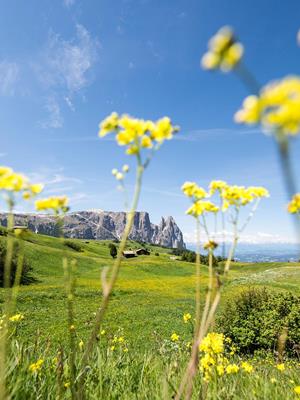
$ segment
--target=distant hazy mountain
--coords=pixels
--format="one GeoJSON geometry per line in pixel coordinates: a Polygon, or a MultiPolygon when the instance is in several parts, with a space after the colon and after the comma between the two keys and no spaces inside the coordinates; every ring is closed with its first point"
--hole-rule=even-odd
{"type": "MultiPolygon", "coordinates": [[[[109,212],[100,210],[98,211],[83,211],[70,213],[66,215],[64,222],[64,236],[71,238],[107,240],[120,239],[124,230],[126,219],[126,212],[109,212]]],[[[179,248],[185,248],[185,244],[183,240],[183,236],[173,217],[162,218],[160,224],[156,225],[150,222],[149,214],[146,212],[136,212],[134,218],[134,223],[129,238],[133,240],[137,240],[168,247],[179,248]]],[[[34,232],[52,236],[56,236],[56,223],[54,217],[43,214],[15,214],[15,225],[29,226],[27,227],[34,232]]],[[[3,227],[7,225],[7,214],[3,213],[0,216],[0,223],[3,227]]]]}

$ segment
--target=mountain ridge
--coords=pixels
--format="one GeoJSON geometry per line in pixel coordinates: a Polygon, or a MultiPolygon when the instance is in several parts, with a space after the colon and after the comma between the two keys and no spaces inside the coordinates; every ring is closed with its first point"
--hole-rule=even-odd
{"type": "MultiPolygon", "coordinates": [[[[105,211],[101,210],[94,210],[90,211],[82,211],[67,213],[64,220],[64,236],[70,238],[105,240],[111,240],[120,239],[124,230],[126,222],[126,212],[105,211]]],[[[150,221],[149,213],[144,211],[135,211],[133,226],[128,239],[175,248],[186,248],[183,238],[183,235],[172,216],[162,217],[159,224],[155,224],[150,221]]],[[[15,225],[20,226],[27,226],[32,232],[53,236],[57,236],[56,220],[54,216],[50,216],[46,214],[24,213],[15,213],[15,225]]],[[[7,227],[7,213],[0,213],[0,224],[7,227]]]]}

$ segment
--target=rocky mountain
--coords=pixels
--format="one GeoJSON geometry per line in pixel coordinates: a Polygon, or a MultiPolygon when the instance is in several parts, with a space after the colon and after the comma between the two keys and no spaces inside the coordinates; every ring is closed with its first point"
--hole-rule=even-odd
{"type": "MultiPolygon", "coordinates": [[[[66,215],[64,222],[64,236],[70,238],[109,240],[120,239],[124,230],[126,221],[126,212],[109,212],[100,210],[98,211],[87,211],[73,212],[66,215]]],[[[129,237],[130,239],[175,248],[185,248],[185,244],[183,240],[183,236],[173,217],[162,218],[160,223],[156,225],[150,222],[149,214],[146,212],[136,212],[134,218],[134,223],[129,237]]],[[[56,222],[54,217],[43,214],[15,214],[15,225],[20,226],[27,226],[31,231],[42,234],[53,236],[57,236],[56,222]]],[[[0,216],[0,225],[7,226],[7,214],[3,213],[0,216]]]]}

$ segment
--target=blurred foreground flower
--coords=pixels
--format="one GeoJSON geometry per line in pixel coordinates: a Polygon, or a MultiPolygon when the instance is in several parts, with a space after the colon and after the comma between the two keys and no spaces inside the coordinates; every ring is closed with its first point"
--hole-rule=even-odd
{"type": "Polygon", "coordinates": [[[57,216],[61,213],[66,213],[69,209],[68,205],[69,199],[65,196],[61,196],[59,197],[51,197],[44,199],[37,200],[35,203],[36,210],[39,211],[52,210],[57,216]]]}
{"type": "Polygon", "coordinates": [[[203,55],[201,62],[203,69],[213,70],[220,69],[224,72],[227,72],[233,69],[240,61],[243,55],[244,50],[242,44],[236,41],[233,31],[230,27],[226,26],[218,31],[210,40],[208,44],[208,52],[203,55]]]}
{"type": "Polygon", "coordinates": [[[261,124],[263,130],[274,134],[277,139],[281,141],[287,136],[294,136],[300,133],[300,77],[296,76],[290,76],[277,81],[272,82],[262,88],[258,96],[250,95],[243,101],[243,107],[235,115],[235,121],[239,123],[252,124],[261,124]]]}
{"type": "Polygon", "coordinates": [[[298,193],[294,195],[291,201],[288,205],[288,212],[292,214],[295,214],[300,212],[300,193],[298,193]]]}
{"type": "Polygon", "coordinates": [[[0,166],[0,191],[3,191],[5,195],[5,199],[9,202],[11,206],[13,206],[14,200],[14,194],[21,193],[24,199],[28,200],[40,193],[43,189],[43,184],[32,184],[26,176],[22,174],[14,172],[11,168],[4,166],[0,166]]]}

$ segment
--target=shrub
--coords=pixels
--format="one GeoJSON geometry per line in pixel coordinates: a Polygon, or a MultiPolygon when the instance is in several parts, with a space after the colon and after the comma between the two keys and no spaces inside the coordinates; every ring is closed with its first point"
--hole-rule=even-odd
{"type": "Polygon", "coordinates": [[[156,251],[155,256],[159,256],[159,253],[157,252],[156,251]]]}
{"type": "Polygon", "coordinates": [[[64,243],[64,245],[78,252],[79,252],[83,251],[81,245],[78,243],[74,241],[70,240],[65,240],[64,243]]]}
{"type": "MultiPolygon", "coordinates": [[[[24,258],[23,267],[20,280],[20,284],[24,285],[28,285],[31,283],[36,282],[36,280],[31,274],[33,269],[28,262],[26,258],[24,258]]],[[[4,272],[6,256],[7,252],[6,247],[6,243],[0,242],[0,287],[3,287],[4,283],[4,272]]],[[[18,256],[19,247],[17,243],[15,243],[14,248],[11,266],[10,285],[12,286],[15,280],[16,270],[17,270],[18,256]]]]}
{"type": "Polygon", "coordinates": [[[116,258],[117,254],[117,246],[116,248],[115,244],[111,243],[109,244],[110,254],[112,258],[116,258]]]}
{"type": "Polygon", "coordinates": [[[252,288],[244,291],[227,303],[224,310],[217,323],[219,328],[225,335],[230,337],[237,346],[241,353],[253,353],[258,350],[269,350],[276,351],[278,346],[278,339],[286,328],[288,333],[285,345],[285,351],[291,356],[296,355],[299,348],[300,340],[300,298],[289,292],[275,292],[262,288],[252,288]]]}

